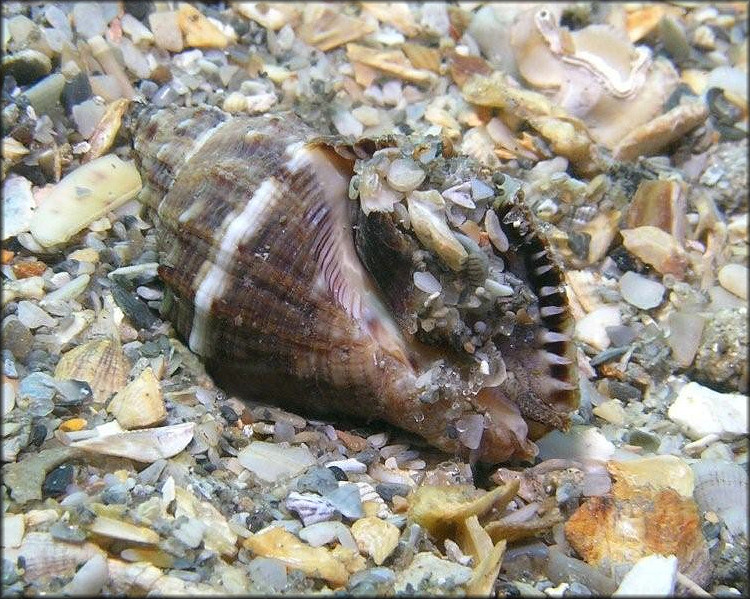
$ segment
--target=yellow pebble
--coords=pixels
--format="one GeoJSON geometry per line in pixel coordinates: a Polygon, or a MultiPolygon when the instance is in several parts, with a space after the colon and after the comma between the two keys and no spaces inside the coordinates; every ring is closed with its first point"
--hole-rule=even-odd
{"type": "Polygon", "coordinates": [[[82,418],[74,418],[63,422],[60,426],[59,429],[65,432],[79,431],[85,428],[87,424],[86,420],[82,418]]]}

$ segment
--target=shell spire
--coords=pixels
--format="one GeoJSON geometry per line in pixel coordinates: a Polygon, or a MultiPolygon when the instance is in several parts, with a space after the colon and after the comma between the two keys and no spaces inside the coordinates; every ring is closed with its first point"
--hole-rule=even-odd
{"type": "Polygon", "coordinates": [[[576,375],[569,332],[571,322],[559,268],[524,205],[469,160],[443,156],[435,139],[416,143],[393,138],[346,143],[318,136],[291,113],[236,118],[212,107],[139,110],[131,121],[136,157],[144,176],[143,202],[159,214],[160,275],[167,288],[162,310],[225,391],[250,399],[280,404],[311,415],[381,419],[418,434],[445,451],[471,453],[488,462],[532,457],[537,451],[528,435],[549,426],[564,427],[577,401],[576,375]],[[471,181],[480,192],[460,206],[446,203],[451,186],[471,181]],[[411,189],[397,174],[425,174],[411,189]]]}

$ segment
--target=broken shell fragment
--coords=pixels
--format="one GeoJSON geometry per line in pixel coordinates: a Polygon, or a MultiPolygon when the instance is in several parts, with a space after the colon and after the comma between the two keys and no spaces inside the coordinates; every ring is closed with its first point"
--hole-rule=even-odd
{"type": "Polygon", "coordinates": [[[360,551],[371,557],[376,565],[380,566],[391,554],[398,544],[400,533],[396,526],[377,517],[370,516],[355,521],[351,527],[351,532],[355,539],[360,551]]]}
{"type": "Polygon", "coordinates": [[[113,414],[119,423],[124,429],[145,428],[162,423],[166,418],[167,414],[159,382],[155,376],[151,367],[146,367],[139,376],[116,394],[107,407],[108,411],[113,414]]]}
{"type": "Polygon", "coordinates": [[[99,516],[89,525],[88,530],[93,533],[103,536],[121,540],[150,545],[157,545],[160,539],[159,535],[151,529],[126,522],[103,516],[99,516]]]}
{"type": "Polygon", "coordinates": [[[461,485],[451,486],[419,486],[408,498],[409,507],[407,516],[425,528],[436,537],[441,538],[447,536],[454,528],[472,515],[481,516],[495,506],[501,509],[517,494],[521,482],[517,480],[496,488],[490,492],[483,493],[471,487],[461,485]]]}
{"type": "Polygon", "coordinates": [[[285,563],[288,567],[301,570],[309,576],[323,579],[337,586],[343,586],[349,578],[349,574],[344,564],[334,556],[333,552],[325,547],[313,547],[301,541],[291,533],[280,527],[273,527],[245,539],[243,546],[259,556],[275,558],[285,563]]]}
{"type": "Polygon", "coordinates": [[[710,575],[708,548],[701,529],[701,520],[697,506],[691,498],[683,497],[671,488],[657,490],[648,486],[634,486],[618,481],[613,487],[612,493],[601,497],[593,497],[579,507],[564,525],[565,535],[569,543],[584,560],[592,565],[634,563],[640,558],[653,553],[665,555],[673,554],[678,558],[680,571],[703,587],[707,583],[710,575]]]}
{"type": "Polygon", "coordinates": [[[439,192],[432,190],[425,192],[414,191],[407,198],[407,204],[411,223],[418,238],[426,246],[434,250],[445,262],[449,267],[456,271],[460,271],[468,255],[466,250],[454,235],[447,224],[444,211],[445,202],[439,192]]]}
{"type": "Polygon", "coordinates": [[[644,262],[652,266],[661,274],[672,274],[679,278],[684,276],[687,265],[687,259],[685,251],[679,243],[673,236],[659,228],[650,225],[620,231],[625,248],[644,262]]]}
{"type": "Polygon", "coordinates": [[[648,156],[656,154],[703,123],[709,115],[708,107],[701,101],[682,104],[644,124],[632,130],[618,143],[612,152],[615,158],[624,161],[631,161],[640,156],[648,156]]]}
{"type": "Polygon", "coordinates": [[[69,434],[60,433],[59,437],[64,444],[74,448],[79,448],[91,452],[128,458],[140,462],[150,463],[160,459],[166,459],[172,457],[185,449],[192,439],[195,426],[194,422],[179,424],[156,428],[127,431],[122,431],[119,426],[111,427],[104,425],[105,431],[93,437],[74,441],[69,434]]]}
{"type": "Polygon", "coordinates": [[[49,532],[27,532],[19,549],[4,550],[4,558],[9,559],[11,554],[24,559],[24,579],[29,582],[33,581],[48,580],[52,577],[73,575],[77,567],[97,555],[106,556],[105,552],[94,543],[86,542],[80,545],[55,540],[49,532]]]}
{"type": "Polygon", "coordinates": [[[31,221],[30,230],[36,241],[46,248],[65,242],[92,222],[125,203],[141,190],[141,177],[132,162],[124,162],[113,153],[96,159],[78,168],[63,178],[46,197],[45,201],[37,208],[31,221]]]}
{"type": "Polygon", "coordinates": [[[57,364],[54,375],[55,379],[70,379],[86,382],[90,385],[95,403],[103,403],[112,395],[125,387],[130,366],[119,342],[109,338],[91,340],[65,353],[57,364]]]}

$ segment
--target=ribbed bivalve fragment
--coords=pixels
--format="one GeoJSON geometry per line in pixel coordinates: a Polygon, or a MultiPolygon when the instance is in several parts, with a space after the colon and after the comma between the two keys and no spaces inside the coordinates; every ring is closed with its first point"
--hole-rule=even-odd
{"type": "Polygon", "coordinates": [[[162,310],[224,389],[245,398],[279,404],[307,415],[380,419],[416,433],[439,448],[493,462],[534,456],[537,449],[530,439],[550,427],[565,427],[578,399],[569,314],[560,270],[517,192],[519,181],[481,168],[470,158],[445,155],[438,138],[363,139],[354,144],[316,134],[290,113],[237,118],[210,107],[156,109],[137,107],[131,123],[136,157],[144,179],[143,202],[158,212],[161,276],[167,288],[162,310]]]}

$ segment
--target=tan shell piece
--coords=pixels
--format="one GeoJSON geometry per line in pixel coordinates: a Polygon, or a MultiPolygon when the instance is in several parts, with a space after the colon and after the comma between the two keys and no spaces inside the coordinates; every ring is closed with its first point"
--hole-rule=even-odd
{"type": "Polygon", "coordinates": [[[65,353],[59,361],[55,370],[54,377],[58,379],[72,379],[87,382],[91,387],[95,403],[103,403],[112,395],[125,387],[130,366],[129,362],[122,349],[119,341],[108,338],[103,338],[87,342],[65,353]]]}
{"type": "Polygon", "coordinates": [[[521,482],[515,480],[490,492],[482,493],[470,486],[461,485],[440,487],[436,486],[421,486],[408,497],[409,506],[408,513],[409,518],[426,528],[430,533],[439,538],[445,537],[459,524],[472,515],[480,516],[496,505],[501,509],[517,494],[521,482]]]}
{"type": "Polygon", "coordinates": [[[88,530],[93,533],[112,538],[127,541],[151,545],[157,544],[160,539],[159,535],[154,531],[148,528],[139,526],[126,522],[103,516],[98,516],[94,522],[89,526],[88,530]]]}
{"type": "Polygon", "coordinates": [[[309,576],[323,579],[338,586],[344,585],[349,578],[349,574],[343,563],[336,558],[330,550],[324,547],[313,547],[300,541],[297,537],[280,527],[274,527],[246,539],[242,545],[257,555],[279,559],[290,567],[301,570],[309,576]]]}
{"type": "Polygon", "coordinates": [[[390,555],[397,546],[400,533],[398,528],[392,524],[376,517],[370,516],[358,520],[352,524],[351,531],[361,552],[371,556],[376,565],[380,566],[390,555]]]}
{"type": "Polygon", "coordinates": [[[121,426],[125,429],[145,428],[163,423],[167,415],[166,409],[159,383],[151,368],[147,366],[138,377],[117,393],[109,404],[107,410],[114,415],[121,426]]]}

